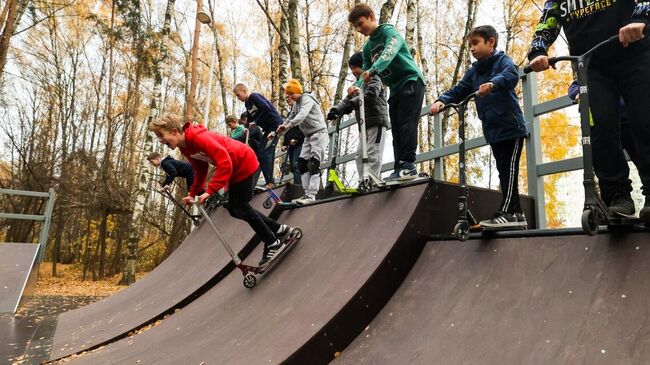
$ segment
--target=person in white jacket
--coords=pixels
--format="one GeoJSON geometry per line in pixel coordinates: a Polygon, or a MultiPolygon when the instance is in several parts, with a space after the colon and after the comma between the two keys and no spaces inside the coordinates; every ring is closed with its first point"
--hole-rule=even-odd
{"type": "Polygon", "coordinates": [[[292,79],[285,86],[285,93],[287,98],[295,102],[285,122],[277,128],[279,133],[293,127],[299,127],[305,137],[300,155],[297,162],[297,166],[298,170],[301,175],[302,185],[305,191],[305,195],[293,201],[298,204],[306,204],[315,201],[316,195],[320,186],[320,164],[324,157],[325,150],[328,142],[327,126],[319,103],[311,93],[303,93],[303,88],[298,80],[292,79]]]}

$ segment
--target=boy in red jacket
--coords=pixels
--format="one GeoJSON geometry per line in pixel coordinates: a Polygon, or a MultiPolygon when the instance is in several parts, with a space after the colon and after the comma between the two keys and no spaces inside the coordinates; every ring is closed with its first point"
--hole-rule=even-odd
{"type": "Polygon", "coordinates": [[[289,237],[293,228],[286,225],[282,225],[253,209],[249,203],[252,199],[254,183],[253,176],[259,165],[254,152],[249,146],[222,135],[208,131],[203,125],[192,125],[189,121],[183,125],[181,117],[174,115],[166,114],[149,124],[148,129],[154,132],[160,141],[172,149],[179,147],[191,164],[194,170],[194,183],[190,188],[188,196],[182,199],[189,206],[197,195],[199,203],[203,204],[211,195],[226,187],[228,188],[229,198],[228,210],[231,216],[248,222],[251,227],[262,239],[265,245],[264,252],[259,265],[263,265],[276,255],[283,251],[285,247],[285,239],[289,237]],[[204,189],[209,163],[215,165],[215,172],[204,193],[200,194],[204,189]]]}

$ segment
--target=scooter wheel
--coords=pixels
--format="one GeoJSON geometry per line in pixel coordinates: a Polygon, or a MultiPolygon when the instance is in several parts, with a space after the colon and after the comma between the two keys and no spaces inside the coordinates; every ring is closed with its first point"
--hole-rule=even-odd
{"type": "Polygon", "coordinates": [[[466,241],[469,237],[469,227],[465,224],[461,222],[460,222],[455,225],[454,230],[454,235],[456,236],[458,240],[462,242],[466,241]]]}
{"type": "Polygon", "coordinates": [[[598,233],[599,227],[598,215],[596,210],[592,209],[585,209],[582,214],[581,220],[583,231],[588,235],[592,236],[598,233]]]}
{"type": "Polygon", "coordinates": [[[273,205],[273,203],[270,198],[267,198],[263,203],[263,207],[266,209],[270,209],[273,205]]]}
{"type": "Polygon", "coordinates": [[[292,235],[295,239],[298,239],[302,237],[303,233],[301,229],[299,228],[294,228],[292,235]]]}
{"type": "Polygon", "coordinates": [[[422,178],[426,178],[430,177],[428,173],[424,172],[420,172],[418,175],[418,177],[422,178]]]}
{"type": "Polygon", "coordinates": [[[363,193],[371,192],[370,191],[371,189],[371,185],[369,181],[365,180],[366,181],[362,181],[359,185],[359,191],[363,193]]]}
{"type": "Polygon", "coordinates": [[[251,289],[252,288],[256,285],[256,280],[255,276],[249,273],[245,275],[243,281],[243,285],[247,288],[251,289]]]}

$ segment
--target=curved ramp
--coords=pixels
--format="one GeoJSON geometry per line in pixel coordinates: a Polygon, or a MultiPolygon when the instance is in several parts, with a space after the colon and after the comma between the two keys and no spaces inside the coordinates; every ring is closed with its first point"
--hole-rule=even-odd
{"type": "Polygon", "coordinates": [[[624,235],[568,236],[470,241],[463,244],[456,242],[430,242],[402,286],[370,325],[341,355],[333,364],[640,364],[650,362],[650,233],[624,235]]]}
{"type": "Polygon", "coordinates": [[[36,278],[36,261],[39,245],[30,243],[0,243],[0,313],[15,313],[23,296],[28,289],[28,283],[36,278]]]}
{"type": "MultiPolygon", "coordinates": [[[[187,237],[174,253],[153,271],[132,285],[115,294],[90,305],[71,311],[63,313],[59,318],[52,346],[51,359],[57,359],[98,346],[125,335],[129,332],[146,324],[166,313],[180,304],[189,301],[203,288],[211,286],[227,275],[234,267],[228,254],[216,240],[208,225],[202,223],[187,237]]],[[[258,241],[253,239],[253,232],[245,222],[238,220],[233,220],[225,209],[217,208],[210,216],[217,222],[228,222],[223,228],[223,234],[231,243],[235,251],[245,257],[258,241]]],[[[266,198],[266,193],[255,196],[251,204],[262,212],[268,212],[262,208],[262,203],[266,198]]]]}
{"type": "MultiPolygon", "coordinates": [[[[429,201],[429,188],[427,184],[420,184],[391,191],[323,203],[283,212],[279,221],[303,228],[304,236],[290,254],[252,289],[243,288],[241,272],[234,272],[186,307],[145,332],[108,345],[70,362],[77,364],[278,364],[284,362],[298,364],[323,364],[328,362],[365,327],[394,291],[412,265],[426,240],[421,234],[427,216],[425,208],[429,201]]],[[[247,262],[255,264],[261,255],[260,246],[247,262]]]]}

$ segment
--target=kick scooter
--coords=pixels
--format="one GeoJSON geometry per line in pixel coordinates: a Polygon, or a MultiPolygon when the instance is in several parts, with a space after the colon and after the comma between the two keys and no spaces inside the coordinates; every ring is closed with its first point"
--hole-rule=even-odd
{"type": "MultiPolygon", "coordinates": [[[[607,225],[611,227],[622,226],[631,226],[641,222],[636,216],[623,215],[610,211],[597,192],[593,163],[591,140],[591,131],[588,86],[588,70],[591,59],[594,52],[611,43],[618,41],[619,37],[615,35],[598,44],[580,56],[564,56],[548,58],[549,65],[554,65],[559,62],[566,61],[571,61],[577,70],[577,80],[580,92],[579,101],[579,108],[582,136],[581,140],[583,155],[584,177],[583,181],[585,196],[585,201],[581,219],[582,230],[589,235],[594,235],[598,233],[600,225],[607,225]]],[[[530,66],[526,66],[523,71],[528,74],[533,71],[530,66]]]]}
{"type": "Polygon", "coordinates": [[[240,269],[243,275],[243,285],[247,288],[253,288],[257,282],[257,276],[261,275],[269,271],[292,249],[302,236],[302,232],[300,228],[294,228],[286,240],[284,249],[278,253],[270,260],[263,265],[257,266],[253,266],[245,265],[226,240],[221,233],[214,222],[209,216],[202,205],[198,203],[198,199],[192,203],[197,206],[201,214],[217,236],[221,244],[231,257],[233,262],[238,269],[240,269]]]}

